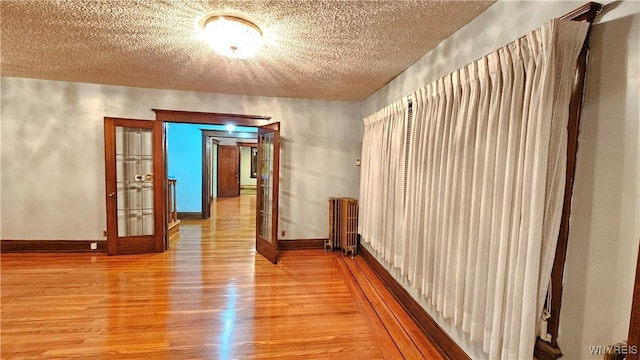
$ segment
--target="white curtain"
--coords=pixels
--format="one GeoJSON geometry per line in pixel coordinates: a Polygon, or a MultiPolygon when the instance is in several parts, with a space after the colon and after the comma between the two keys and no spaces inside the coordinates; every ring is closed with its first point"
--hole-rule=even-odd
{"type": "MultiPolygon", "coordinates": [[[[561,216],[565,183],[568,107],[576,61],[586,35],[589,24],[562,20],[554,20],[522,38],[431,84],[413,94],[413,117],[408,162],[406,203],[404,212],[395,212],[394,222],[404,226],[398,230],[385,219],[389,211],[385,202],[389,188],[381,186],[371,193],[369,176],[386,179],[391,177],[379,171],[362,173],[360,201],[367,206],[360,210],[365,220],[361,227],[362,241],[401,272],[445,318],[449,318],[475,341],[482,342],[484,351],[493,359],[519,359],[532,358],[537,326],[543,306],[554,257],[561,216]],[[393,232],[377,231],[377,227],[393,226],[393,232]],[[397,236],[387,240],[389,233],[397,236]]],[[[366,149],[381,149],[383,145],[372,144],[368,136],[365,128],[366,149]]],[[[404,153],[395,155],[383,153],[388,158],[401,159],[404,153]]],[[[399,191],[393,187],[392,199],[397,200],[399,191]]]]}
{"type": "Polygon", "coordinates": [[[363,136],[361,167],[361,180],[359,204],[359,235],[366,240],[370,247],[383,256],[388,261],[394,263],[403,253],[401,233],[403,229],[404,213],[404,205],[403,201],[406,133],[408,110],[408,102],[406,98],[400,100],[369,116],[364,119],[365,126],[363,136]]]}

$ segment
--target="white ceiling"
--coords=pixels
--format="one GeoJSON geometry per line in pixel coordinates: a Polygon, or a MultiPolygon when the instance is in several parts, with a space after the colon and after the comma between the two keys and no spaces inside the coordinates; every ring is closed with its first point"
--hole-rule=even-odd
{"type": "Polygon", "coordinates": [[[495,1],[321,0],[228,1],[178,0],[1,0],[0,75],[6,76],[205,92],[299,98],[361,101],[380,88],[450,35],[490,6],[495,1]],[[201,36],[202,22],[206,16],[215,14],[240,16],[257,24],[265,35],[266,43],[255,58],[246,60],[227,59],[213,52],[201,36]]]}

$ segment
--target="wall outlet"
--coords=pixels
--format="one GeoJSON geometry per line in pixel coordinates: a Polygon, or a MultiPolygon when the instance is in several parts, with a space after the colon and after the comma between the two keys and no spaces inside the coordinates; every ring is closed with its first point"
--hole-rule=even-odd
{"type": "Polygon", "coordinates": [[[93,250],[97,250],[97,242],[94,242],[90,243],[90,249],[93,250]]]}
{"type": "Polygon", "coordinates": [[[107,230],[103,230],[103,237],[106,237],[107,235],[107,230]]]}
{"type": "Polygon", "coordinates": [[[286,236],[286,230],[282,230],[281,232],[281,236],[284,236],[282,237],[286,236]]]}

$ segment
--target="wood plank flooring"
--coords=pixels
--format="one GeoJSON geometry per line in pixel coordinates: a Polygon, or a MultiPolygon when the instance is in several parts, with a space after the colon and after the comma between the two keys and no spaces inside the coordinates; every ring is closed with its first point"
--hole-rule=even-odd
{"type": "Polygon", "coordinates": [[[213,208],[211,220],[182,220],[179,236],[165,253],[111,257],[101,254],[67,253],[1,254],[0,354],[2,359],[359,359],[441,359],[440,355],[403,312],[362,260],[320,250],[282,251],[279,264],[275,266],[254,252],[255,195],[219,200],[213,208]]]}

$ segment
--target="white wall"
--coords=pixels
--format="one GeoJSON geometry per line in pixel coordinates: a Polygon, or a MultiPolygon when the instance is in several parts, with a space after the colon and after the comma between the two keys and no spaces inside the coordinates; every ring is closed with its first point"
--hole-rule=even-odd
{"type": "Polygon", "coordinates": [[[1,168],[0,183],[1,201],[0,238],[5,239],[28,240],[86,240],[103,239],[102,232],[106,223],[105,214],[103,116],[152,119],[156,116],[150,108],[245,114],[271,116],[273,121],[281,121],[282,150],[281,155],[280,228],[286,229],[290,239],[327,237],[327,197],[335,195],[358,196],[359,170],[355,165],[355,158],[359,157],[362,133],[359,103],[242,96],[150,89],[3,77],[1,81],[1,168]]]}
{"type": "Polygon", "coordinates": [[[640,231],[640,1],[628,1],[611,5],[598,20],[592,31],[591,40],[592,45],[588,67],[572,208],[572,215],[564,284],[565,288],[561,313],[559,338],[567,358],[592,358],[587,346],[613,344],[627,339],[640,231]]]}
{"type": "Polygon", "coordinates": [[[242,146],[240,149],[240,183],[241,187],[256,187],[257,183],[257,178],[251,178],[251,147],[242,146]]]}
{"type": "Polygon", "coordinates": [[[227,137],[215,138],[214,136],[214,139],[219,141],[218,145],[225,146],[237,146],[237,143],[235,138],[225,138],[227,137]]]}
{"type": "MultiPolygon", "coordinates": [[[[640,43],[640,1],[615,2],[608,6],[593,28],[591,57],[589,63],[572,209],[571,228],[566,266],[559,343],[567,359],[598,359],[589,353],[588,346],[613,344],[627,338],[636,261],[640,236],[640,130],[639,123],[640,43]]],[[[504,45],[554,17],[558,17],[586,2],[498,1],[473,21],[454,34],[395,79],[363,102],[362,115],[368,115],[392,102],[504,45]]],[[[434,318],[475,358],[487,357],[476,346],[468,344],[463,335],[454,330],[448,322],[434,314],[434,318]]]]}

